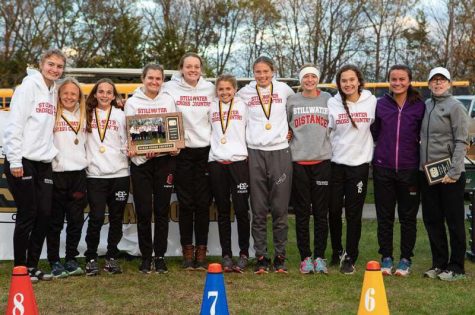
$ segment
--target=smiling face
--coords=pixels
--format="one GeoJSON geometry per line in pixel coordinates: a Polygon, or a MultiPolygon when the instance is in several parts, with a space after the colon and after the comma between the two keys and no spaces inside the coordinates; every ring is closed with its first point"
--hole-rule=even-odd
{"type": "Polygon", "coordinates": [[[429,82],[429,88],[434,95],[436,96],[440,96],[447,92],[450,88],[450,82],[445,76],[438,74],[433,76],[429,82]]]}
{"type": "Polygon", "coordinates": [[[218,83],[217,88],[217,94],[220,101],[225,103],[229,103],[233,98],[236,92],[236,90],[231,82],[225,81],[223,80],[218,83]]]}
{"type": "Polygon", "coordinates": [[[182,68],[180,70],[185,81],[189,84],[193,86],[195,86],[200,78],[201,74],[201,63],[200,59],[192,56],[189,56],[184,59],[182,68]]]}
{"type": "Polygon", "coordinates": [[[359,80],[355,71],[352,70],[348,70],[343,72],[342,71],[339,84],[343,92],[346,96],[347,98],[351,98],[359,95],[359,87],[361,84],[359,80]]]}
{"type": "Polygon", "coordinates": [[[315,74],[309,73],[302,78],[301,86],[304,91],[309,92],[316,90],[319,82],[319,79],[315,74]]]}
{"type": "Polygon", "coordinates": [[[254,73],[254,77],[258,86],[263,88],[267,87],[271,84],[273,75],[273,71],[271,67],[266,63],[262,62],[258,62],[260,63],[255,64],[253,69],[254,73]]]}
{"type": "Polygon", "coordinates": [[[59,91],[59,100],[63,108],[69,111],[73,111],[78,103],[80,98],[80,91],[78,87],[73,83],[67,83],[62,86],[61,87],[59,91]]]}
{"type": "Polygon", "coordinates": [[[142,80],[144,86],[146,96],[150,96],[154,97],[158,94],[163,83],[163,76],[161,71],[159,70],[154,70],[150,69],[152,70],[148,70],[145,76],[142,80]]]}
{"type": "Polygon", "coordinates": [[[63,73],[65,64],[63,58],[59,56],[53,54],[40,63],[40,70],[43,77],[47,85],[50,86],[54,83],[53,82],[59,79],[63,73]]]}
{"type": "Polygon", "coordinates": [[[98,102],[98,107],[102,109],[106,109],[110,107],[111,105],[112,100],[114,100],[115,96],[114,94],[113,87],[111,84],[104,82],[99,84],[96,92],[94,95],[98,102]]]}
{"type": "Polygon", "coordinates": [[[410,81],[409,75],[406,71],[398,69],[394,70],[392,70],[389,75],[389,81],[390,85],[389,87],[390,91],[396,95],[399,95],[407,93],[409,87],[411,82],[410,81]]]}

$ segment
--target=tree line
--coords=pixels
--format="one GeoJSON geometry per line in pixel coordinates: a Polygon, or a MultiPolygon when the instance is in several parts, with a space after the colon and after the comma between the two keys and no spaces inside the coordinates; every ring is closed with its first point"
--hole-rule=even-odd
{"type": "Polygon", "coordinates": [[[418,0],[165,0],[0,0],[0,86],[7,87],[20,83],[27,65],[36,64],[41,51],[51,47],[61,48],[69,56],[68,67],[98,67],[139,68],[149,62],[158,62],[168,69],[176,69],[181,55],[189,51],[197,52],[204,58],[206,75],[215,76],[224,72],[230,72],[239,76],[251,76],[253,60],[264,53],[276,61],[278,75],[282,77],[295,76],[303,63],[310,62],[321,66],[321,82],[331,82],[340,66],[347,63],[355,63],[363,70],[368,81],[385,81],[387,69],[394,63],[405,63],[414,69],[414,80],[426,81],[429,69],[435,66],[446,66],[457,79],[475,80],[475,0],[440,0],[429,5],[418,0]]]}

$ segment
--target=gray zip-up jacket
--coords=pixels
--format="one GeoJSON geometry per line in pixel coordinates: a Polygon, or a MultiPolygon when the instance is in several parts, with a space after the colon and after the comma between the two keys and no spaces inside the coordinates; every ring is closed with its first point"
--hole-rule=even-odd
{"type": "Polygon", "coordinates": [[[462,104],[448,92],[441,96],[433,96],[426,101],[426,107],[421,129],[420,163],[421,171],[425,163],[441,159],[450,156],[452,165],[447,175],[454,180],[458,180],[462,172],[465,172],[464,159],[468,142],[468,118],[462,104]]]}

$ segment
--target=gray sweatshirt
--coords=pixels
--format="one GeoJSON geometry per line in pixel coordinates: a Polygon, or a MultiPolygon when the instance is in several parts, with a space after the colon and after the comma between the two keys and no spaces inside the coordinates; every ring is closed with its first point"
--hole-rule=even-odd
{"type": "Polygon", "coordinates": [[[426,101],[426,107],[421,129],[420,164],[421,170],[425,163],[437,160],[451,156],[452,165],[447,175],[453,179],[458,180],[461,174],[465,169],[464,163],[465,151],[468,144],[468,119],[461,103],[453,97],[449,92],[441,96],[433,96],[426,101]]]}
{"type": "Polygon", "coordinates": [[[287,115],[290,128],[293,133],[293,137],[290,143],[290,147],[293,161],[307,161],[326,160],[331,158],[331,146],[329,138],[328,125],[328,111],[327,102],[331,97],[330,93],[322,92],[317,98],[311,98],[305,97],[300,93],[290,96],[287,101],[287,115]]]}

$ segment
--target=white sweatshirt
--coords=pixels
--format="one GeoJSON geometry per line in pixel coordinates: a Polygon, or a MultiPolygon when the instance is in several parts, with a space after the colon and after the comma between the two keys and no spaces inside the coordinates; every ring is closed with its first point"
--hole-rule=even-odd
{"type": "Polygon", "coordinates": [[[57,93],[55,84],[49,90],[43,77],[37,70],[29,69],[27,71],[28,75],[23,80],[22,84],[15,89],[11,102],[9,119],[4,131],[3,140],[3,150],[12,168],[22,167],[22,157],[34,161],[47,162],[51,162],[58,152],[53,143],[53,130],[55,122],[55,117],[57,93]]]}
{"type": "MultiPolygon", "coordinates": [[[[252,149],[257,149],[266,151],[279,150],[284,149],[289,147],[287,139],[288,128],[286,106],[287,98],[295,93],[287,84],[273,80],[273,90],[271,111],[269,121],[266,117],[261,105],[256,89],[256,82],[252,81],[240,90],[237,94],[243,100],[247,107],[248,113],[248,118],[246,132],[246,136],[247,146],[252,149]],[[271,126],[270,130],[265,127],[269,122],[271,126]]],[[[269,104],[270,86],[266,88],[259,87],[259,91],[263,99],[264,104],[269,104]]]]}
{"type": "Polygon", "coordinates": [[[370,126],[373,122],[375,118],[376,98],[367,90],[363,90],[357,102],[355,103],[347,101],[348,108],[351,115],[358,128],[353,127],[342,103],[341,96],[338,94],[328,101],[329,117],[329,128],[331,129],[330,138],[332,146],[332,162],[350,166],[357,166],[371,161],[373,154],[373,139],[370,130],[370,126]]]}
{"type": "MultiPolygon", "coordinates": [[[[112,111],[110,117],[106,133],[103,142],[101,142],[96,122],[95,113],[91,114],[93,118],[91,124],[92,132],[87,134],[86,147],[88,163],[87,176],[93,178],[111,178],[124,177],[129,175],[128,159],[126,155],[127,142],[126,125],[126,121],[124,112],[116,107],[112,107],[112,111]],[[100,150],[101,146],[105,148],[105,152],[101,153],[100,150]]],[[[107,118],[108,110],[97,109],[98,117],[102,131],[105,126],[107,118]]]]}
{"type": "MultiPolygon", "coordinates": [[[[164,92],[159,93],[154,99],[152,99],[145,95],[142,87],[138,87],[134,92],[133,96],[127,99],[125,106],[125,116],[148,115],[166,113],[177,112],[176,107],[173,99],[168,93],[164,92]]],[[[131,161],[138,166],[145,163],[148,159],[142,155],[140,156],[131,157],[131,161]]],[[[160,156],[166,155],[165,153],[160,156]]]]}
{"type": "MultiPolygon", "coordinates": [[[[77,135],[64,119],[61,117],[54,127],[54,145],[59,151],[52,163],[53,170],[54,172],[77,171],[85,169],[88,164],[86,153],[86,122],[84,118],[83,124],[77,135]],[[75,144],[76,138],[78,143],[75,144]]],[[[76,130],[79,126],[80,118],[80,110],[78,105],[75,110],[72,112],[63,109],[62,114],[76,130]]]]}
{"type": "MultiPolygon", "coordinates": [[[[225,134],[223,134],[220,115],[219,104],[219,100],[215,100],[211,105],[210,116],[209,116],[212,128],[211,139],[211,147],[209,155],[209,161],[229,161],[233,162],[245,160],[248,156],[245,136],[247,116],[246,104],[239,98],[235,96],[232,108],[225,134]]],[[[231,103],[222,103],[222,111],[223,125],[226,126],[226,121],[228,120],[228,116],[231,103]]]]}
{"type": "Polygon", "coordinates": [[[182,112],[185,132],[185,146],[191,148],[199,148],[209,146],[210,142],[211,126],[208,118],[210,106],[215,96],[215,88],[213,84],[205,80],[201,76],[195,88],[186,83],[181,74],[174,74],[171,79],[162,86],[162,91],[171,95],[175,102],[178,111],[182,112]]]}

